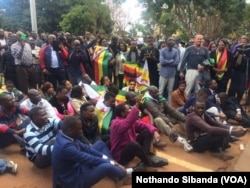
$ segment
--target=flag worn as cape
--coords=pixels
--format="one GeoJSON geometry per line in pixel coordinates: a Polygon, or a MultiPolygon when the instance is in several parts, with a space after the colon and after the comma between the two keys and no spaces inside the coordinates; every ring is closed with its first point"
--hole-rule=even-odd
{"type": "Polygon", "coordinates": [[[110,55],[108,49],[104,49],[102,46],[97,46],[95,49],[93,56],[94,72],[94,79],[97,85],[101,84],[100,83],[101,76],[108,75],[108,66],[110,55]]]}

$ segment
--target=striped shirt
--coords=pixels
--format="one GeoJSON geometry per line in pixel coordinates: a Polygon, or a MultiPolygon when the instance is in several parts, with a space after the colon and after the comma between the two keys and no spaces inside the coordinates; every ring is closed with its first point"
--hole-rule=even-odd
{"type": "Polygon", "coordinates": [[[32,50],[31,49],[30,45],[27,43],[26,42],[23,48],[22,47],[20,42],[17,42],[12,45],[11,46],[11,52],[13,56],[15,59],[15,65],[20,65],[29,66],[33,64],[32,50]]]}
{"type": "Polygon", "coordinates": [[[29,160],[33,161],[37,154],[44,155],[51,155],[51,153],[53,149],[53,145],[49,145],[47,144],[50,140],[56,136],[57,132],[57,130],[61,129],[61,126],[62,122],[58,119],[49,119],[49,122],[41,128],[37,127],[31,120],[31,122],[26,128],[24,135],[23,134],[26,144],[26,156],[29,160]]]}

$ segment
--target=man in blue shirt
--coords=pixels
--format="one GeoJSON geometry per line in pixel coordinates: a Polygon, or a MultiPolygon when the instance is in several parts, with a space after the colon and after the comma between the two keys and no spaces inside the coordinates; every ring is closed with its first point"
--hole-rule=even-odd
{"type": "Polygon", "coordinates": [[[175,79],[175,78],[177,71],[177,67],[179,63],[179,55],[178,51],[174,46],[175,41],[173,37],[169,37],[166,41],[167,45],[165,48],[161,49],[160,54],[160,69],[159,76],[160,74],[159,83],[159,94],[162,95],[164,94],[164,90],[167,84],[167,95],[168,100],[169,104],[171,100],[171,95],[173,90],[175,79]]]}

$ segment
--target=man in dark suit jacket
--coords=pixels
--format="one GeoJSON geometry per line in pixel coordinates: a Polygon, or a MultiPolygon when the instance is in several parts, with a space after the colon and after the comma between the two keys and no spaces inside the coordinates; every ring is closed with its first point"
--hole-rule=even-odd
{"type": "Polygon", "coordinates": [[[218,94],[218,96],[221,102],[221,107],[224,113],[228,119],[232,119],[236,121],[242,126],[246,128],[250,128],[250,118],[247,114],[243,109],[241,105],[239,104],[237,99],[234,97],[229,97],[227,93],[223,93],[218,94]]]}
{"type": "Polygon", "coordinates": [[[247,129],[240,126],[238,127],[224,125],[215,121],[206,111],[205,113],[206,107],[206,101],[203,99],[197,99],[195,102],[194,111],[186,116],[185,127],[186,136],[188,141],[193,147],[193,151],[198,152],[203,152],[207,150],[211,151],[212,156],[216,157],[225,161],[228,160],[233,159],[234,157],[223,152],[223,151],[231,146],[229,145],[230,139],[230,135],[240,137],[246,134],[247,129]]]}
{"type": "Polygon", "coordinates": [[[105,144],[97,142],[91,146],[84,144],[78,140],[79,136],[82,135],[82,126],[81,121],[77,118],[73,116],[70,116],[65,118],[63,122],[62,133],[59,133],[57,136],[52,153],[53,184],[53,187],[56,187],[59,183],[61,188],[66,188],[70,187],[74,188],[81,187],[91,187],[103,178],[105,177],[109,177],[115,180],[118,180],[132,173],[133,169],[131,168],[126,169],[118,163],[111,159],[111,153],[103,153],[99,152],[101,148],[105,147],[105,144]]]}

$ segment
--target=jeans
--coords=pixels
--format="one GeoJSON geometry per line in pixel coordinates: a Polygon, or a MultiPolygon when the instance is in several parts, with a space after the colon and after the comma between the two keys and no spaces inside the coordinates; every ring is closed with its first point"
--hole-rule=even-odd
{"type": "Polygon", "coordinates": [[[4,173],[5,169],[6,171],[7,164],[8,162],[6,160],[2,159],[0,159],[0,174],[4,173]]]}

